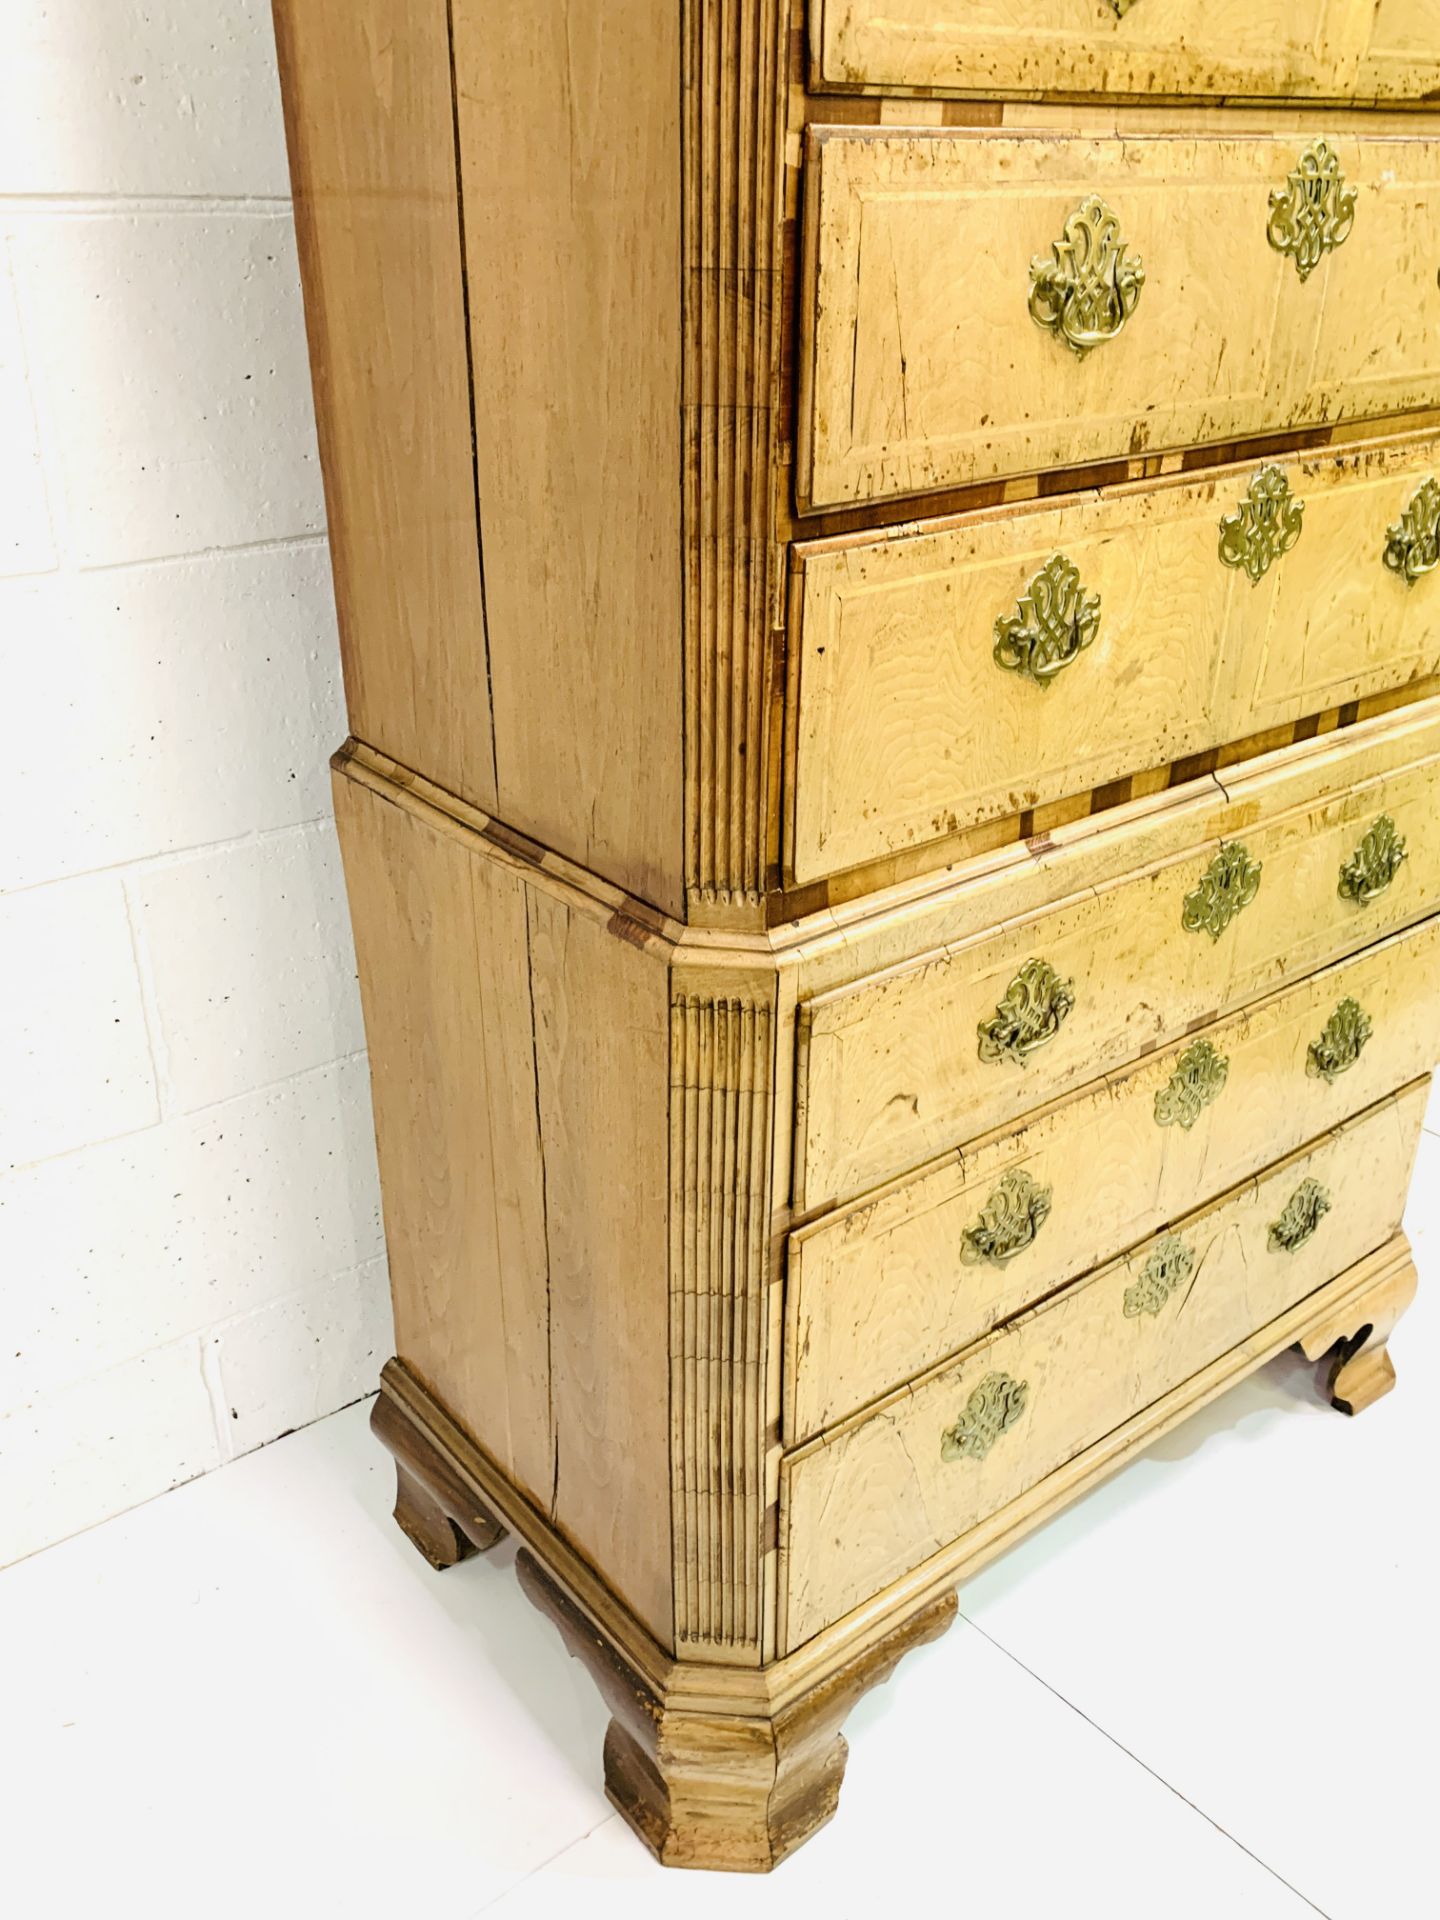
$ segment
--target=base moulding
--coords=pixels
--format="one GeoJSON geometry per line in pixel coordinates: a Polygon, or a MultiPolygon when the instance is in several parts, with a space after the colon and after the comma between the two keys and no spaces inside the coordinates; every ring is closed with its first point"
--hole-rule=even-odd
{"type": "Polygon", "coordinates": [[[835,1812],[847,1751],[839,1728],[862,1693],[887,1678],[907,1651],[941,1635],[956,1616],[956,1585],[1241,1378],[1293,1344],[1315,1362],[1328,1357],[1327,1392],[1340,1411],[1358,1414],[1395,1384],[1387,1339],[1416,1291],[1416,1275],[1408,1241],[1400,1234],[866,1603],[803,1645],[757,1667],[674,1659],[398,1359],[387,1364],[371,1422],[397,1466],[396,1521],[432,1567],[448,1567],[514,1532],[522,1546],[515,1568],[524,1591],[556,1624],[570,1652],[585,1663],[612,1714],[604,1752],[606,1792],[645,1844],[666,1865],[745,1871],[768,1871],[835,1812]]]}

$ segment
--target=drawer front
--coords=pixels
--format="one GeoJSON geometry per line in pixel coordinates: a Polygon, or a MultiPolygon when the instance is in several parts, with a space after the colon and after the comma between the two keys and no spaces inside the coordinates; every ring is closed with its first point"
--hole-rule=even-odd
{"type": "Polygon", "coordinates": [[[1338,788],[1329,798],[1269,815],[1265,789],[1237,779],[1232,805],[1220,813],[1221,835],[1148,864],[1145,833],[1126,834],[1133,863],[1124,874],[884,973],[815,996],[799,1006],[794,1196],[797,1213],[859,1193],[996,1129],[1226,1012],[1440,909],[1440,758],[1432,754],[1407,767],[1350,785],[1342,749],[1333,768],[1338,788]],[[1355,862],[1374,865],[1373,883],[1341,890],[1355,862]],[[1385,821],[1404,844],[1405,859],[1396,867],[1385,821]]]}
{"type": "Polygon", "coordinates": [[[781,1538],[785,1559],[787,1645],[791,1649],[942,1548],[1381,1245],[1399,1225],[1428,1089],[1423,1081],[1336,1131],[999,1331],[953,1363],[781,1462],[781,1538]]]}
{"type": "Polygon", "coordinates": [[[786,1445],[797,1444],[978,1339],[1007,1317],[1378,1100],[1440,1060],[1440,920],[1431,919],[1240,1013],[1172,1044],[1107,1080],[862,1201],[852,1203],[791,1235],[788,1248],[785,1419],[786,1445]]]}
{"type": "Polygon", "coordinates": [[[1221,468],[1196,477],[954,519],[913,533],[809,543],[796,549],[788,866],[793,883],[805,883],[991,818],[1003,817],[1440,671],[1440,576],[1428,580],[1440,528],[1440,438],[1426,433],[1387,446],[1221,468]],[[1267,537],[1270,515],[1293,532],[1267,537]]]}
{"type": "Polygon", "coordinates": [[[1292,0],[958,0],[812,0],[812,83],[819,89],[893,91],[915,89],[963,94],[1068,94],[1299,99],[1422,99],[1440,84],[1440,0],[1292,0]]]}
{"type": "Polygon", "coordinates": [[[798,480],[802,506],[843,506],[1055,467],[1074,466],[1440,404],[1440,139],[1336,135],[1326,150],[1311,137],[1134,137],[812,128],[809,138],[798,480]],[[1317,222],[1290,218],[1315,191],[1305,171],[1329,166],[1317,222]],[[1319,232],[1333,245],[1301,254],[1297,236],[1319,232]]]}

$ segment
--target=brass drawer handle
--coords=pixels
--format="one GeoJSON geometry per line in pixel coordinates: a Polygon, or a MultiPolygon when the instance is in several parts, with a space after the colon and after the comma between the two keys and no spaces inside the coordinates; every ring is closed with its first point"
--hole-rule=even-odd
{"type": "Polygon", "coordinates": [[[1337,153],[1324,138],[1316,138],[1303,150],[1284,187],[1271,190],[1267,238],[1272,249],[1293,259],[1300,281],[1304,282],[1326,254],[1341,246],[1353,228],[1359,188],[1347,187],[1337,153]]]}
{"type": "Polygon", "coordinates": [[[1245,572],[1252,585],[1258,584],[1273,563],[1293,548],[1302,532],[1304,502],[1293,496],[1283,469],[1275,464],[1262,469],[1251,479],[1246,497],[1239,507],[1220,520],[1219,557],[1225,565],[1245,572]]]}
{"type": "Polygon", "coordinates": [[[963,1232],[961,1258],[968,1265],[984,1261],[1001,1267],[1033,1243],[1052,1208],[1052,1188],[1038,1185],[1024,1169],[1005,1174],[986,1202],[977,1221],[963,1232]]]}
{"type": "Polygon", "coordinates": [[[1077,567],[1063,554],[1057,553],[1034,575],[1012,614],[999,617],[995,623],[993,657],[1000,668],[1025,675],[1043,689],[1083,650],[1092,644],[1099,626],[1100,597],[1084,593],[1077,567]]]}
{"type": "Polygon", "coordinates": [[[1269,1250],[1293,1253],[1313,1235],[1325,1214],[1332,1208],[1330,1193],[1315,1178],[1306,1178],[1294,1192],[1278,1220],[1270,1225],[1268,1238],[1269,1250]]]}
{"type": "Polygon", "coordinates": [[[1028,1382],[1018,1381],[1008,1374],[997,1372],[986,1376],[969,1396],[965,1408],[954,1425],[942,1434],[941,1447],[942,1460],[949,1461],[965,1458],[983,1460],[998,1439],[1016,1423],[1024,1412],[1029,1392],[1028,1382]]]}
{"type": "Polygon", "coordinates": [[[1140,258],[1127,253],[1117,215],[1099,195],[1091,194],[1067,217],[1062,238],[1052,243],[1050,259],[1042,254],[1031,259],[1029,310],[1037,325],[1058,335],[1080,356],[1118,335],[1137,305],[1146,275],[1140,258]]]}
{"type": "Polygon", "coordinates": [[[1369,828],[1355,852],[1340,866],[1338,893],[1359,906],[1368,905],[1380,896],[1392,883],[1400,867],[1408,857],[1407,842],[1398,833],[1393,818],[1381,814],[1369,828]]]}
{"type": "Polygon", "coordinates": [[[1354,998],[1346,997],[1333,1011],[1320,1036],[1308,1047],[1306,1072],[1311,1077],[1319,1077],[1330,1083],[1355,1065],[1373,1033],[1372,1021],[1354,998]]]}
{"type": "Polygon", "coordinates": [[[1009,1058],[1024,1066],[1032,1053],[1053,1040],[1075,1005],[1073,982],[1062,980],[1048,962],[1037,958],[1027,961],[1012,981],[991,1019],[978,1023],[978,1058],[987,1063],[1009,1058]]]}
{"type": "Polygon", "coordinates": [[[1139,1279],[1126,1290],[1123,1302],[1124,1315],[1129,1318],[1158,1314],[1176,1291],[1190,1279],[1195,1267],[1196,1255],[1178,1235],[1168,1234],[1157,1243],[1141,1271],[1139,1279]]]}
{"type": "Polygon", "coordinates": [[[1196,1042],[1181,1055],[1167,1084],[1157,1092],[1154,1103],[1154,1119],[1158,1126],[1178,1125],[1187,1132],[1193,1127],[1203,1110],[1216,1100],[1225,1087],[1230,1063],[1209,1041],[1203,1039],[1196,1042]]]}
{"type": "Polygon", "coordinates": [[[1182,924],[1187,932],[1207,932],[1216,941],[1238,914],[1254,900],[1259,889],[1263,864],[1253,861],[1242,843],[1225,844],[1215,856],[1196,889],[1186,896],[1182,911],[1182,924]]]}
{"type": "Polygon", "coordinates": [[[1385,565],[1402,576],[1408,587],[1433,570],[1440,561],[1440,483],[1431,475],[1423,483],[1408,503],[1399,520],[1389,527],[1383,557],[1385,565]]]}

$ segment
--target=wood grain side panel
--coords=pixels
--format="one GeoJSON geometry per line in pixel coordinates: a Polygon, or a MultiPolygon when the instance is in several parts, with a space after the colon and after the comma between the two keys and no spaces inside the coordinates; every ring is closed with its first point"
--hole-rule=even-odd
{"type": "Polygon", "coordinates": [[[549,1262],[531,1018],[526,889],[518,878],[426,828],[379,796],[337,775],[335,800],[360,968],[399,1356],[534,1500],[548,1508],[554,1479],[549,1338],[549,1262]]]}
{"type": "Polygon", "coordinates": [[[990,1327],[1176,1217],[1375,1102],[1440,1059],[1440,1001],[1433,988],[1440,957],[1440,920],[1432,919],[1108,1077],[1070,1100],[1028,1115],[1016,1129],[975,1142],[917,1175],[824,1216],[789,1240],[786,1443],[793,1446],[984,1335],[990,1327]],[[1004,1179],[1020,1171],[1047,1194],[1049,1208],[1032,1242],[1001,1265],[964,1259],[965,1238],[1004,1179]],[[1202,1039],[1224,1063],[1224,1085],[1190,1122],[1157,1123],[1157,1105],[1185,1055],[1202,1039]],[[1309,1052],[1339,1003],[1353,997],[1371,1023],[1371,1035],[1355,1064],[1329,1081],[1311,1071],[1309,1052]]]}
{"type": "Polygon", "coordinates": [[[1271,190],[1283,189],[1305,143],[1297,137],[1103,136],[809,128],[806,263],[797,485],[803,507],[841,506],[1013,475],[1432,406],[1440,399],[1440,301],[1434,263],[1440,240],[1440,140],[1337,135],[1333,144],[1358,199],[1350,237],[1301,283],[1294,264],[1267,242],[1271,190]],[[1079,357],[1029,316],[1032,259],[1049,260],[1071,214],[1094,193],[1114,208],[1128,252],[1143,263],[1146,283],[1123,332],[1079,357]]]}
{"type": "Polygon", "coordinates": [[[550,1275],[551,1381],[555,1454],[551,1517],[666,1647],[673,1646],[669,1379],[667,1193],[669,1020],[665,964],[559,901],[530,889],[527,900],[534,1010],[533,1043],[544,1160],[544,1204],[550,1275]]]}
{"type": "Polygon", "coordinates": [[[669,1026],[666,962],[491,855],[478,835],[436,830],[374,789],[339,775],[334,788],[360,963],[399,1356],[668,1648],[672,1643],[670,1504],[667,1189],[669,1026]]]}
{"type": "Polygon", "coordinates": [[[494,809],[496,792],[476,506],[449,49],[443,0],[273,0],[350,720],[354,733],[477,806],[494,809]]]}
{"type": "Polygon", "coordinates": [[[455,54],[476,403],[476,438],[497,743],[499,813],[507,822],[666,911],[683,911],[681,399],[681,112],[679,10],[633,0],[586,8],[567,0],[472,0],[455,10],[455,54]]]}
{"type": "Polygon", "coordinates": [[[1041,1493],[1045,1478],[1379,1247],[1399,1225],[1430,1084],[1416,1084],[1174,1227],[1194,1257],[1192,1270],[1160,1312],[1126,1312],[1126,1299],[1155,1247],[1147,1242],[859,1418],[786,1458],[782,1476],[782,1528],[788,1572],[787,1652],[1033,1488],[1041,1493]],[[982,1457],[943,1458],[942,1439],[985,1379],[998,1373],[1025,1385],[1023,1412],[982,1457]],[[1274,1248],[1268,1232],[1304,1180],[1317,1180],[1332,1202],[1314,1233],[1291,1253],[1274,1248]]]}

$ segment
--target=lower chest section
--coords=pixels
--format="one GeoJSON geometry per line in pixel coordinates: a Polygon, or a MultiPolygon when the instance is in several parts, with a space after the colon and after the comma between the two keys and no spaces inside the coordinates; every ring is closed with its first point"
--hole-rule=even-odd
{"type": "Polygon", "coordinates": [[[1431,1064],[1440,1052],[1440,841],[1433,850],[1440,709],[1429,703],[1237,766],[1226,776],[1083,823],[1051,843],[1014,850],[890,916],[874,915],[796,957],[793,1010],[780,1024],[775,1123],[781,1214],[774,1518],[776,1651],[790,1652],[883,1595],[963,1565],[1291,1338],[1306,1306],[1396,1241],[1406,1200],[1431,1064]]]}

